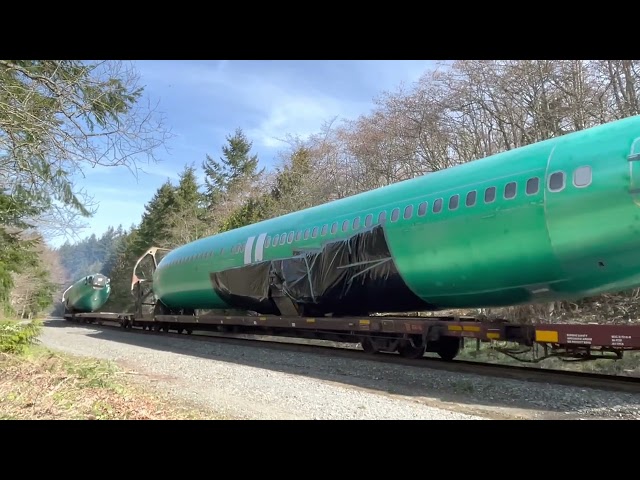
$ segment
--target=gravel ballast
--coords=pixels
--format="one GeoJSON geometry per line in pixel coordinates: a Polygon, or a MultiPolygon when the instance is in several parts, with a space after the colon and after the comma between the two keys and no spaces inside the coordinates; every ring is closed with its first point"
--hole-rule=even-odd
{"type": "Polygon", "coordinates": [[[479,419],[556,418],[579,419],[611,418],[618,419],[640,419],[640,395],[602,391],[576,387],[543,384],[465,374],[457,374],[423,368],[392,365],[364,360],[351,360],[321,355],[282,351],[250,345],[240,346],[221,343],[134,333],[98,326],[80,326],[56,319],[47,321],[40,339],[44,346],[73,354],[115,361],[131,374],[133,379],[153,387],[179,401],[193,404],[227,418],[250,419],[479,419]]]}

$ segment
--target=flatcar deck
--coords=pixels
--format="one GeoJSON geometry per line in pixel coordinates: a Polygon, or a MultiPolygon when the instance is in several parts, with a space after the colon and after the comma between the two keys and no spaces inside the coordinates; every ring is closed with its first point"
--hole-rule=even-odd
{"type": "MultiPolygon", "coordinates": [[[[532,361],[519,358],[534,346],[542,347],[543,351],[534,361],[555,356],[585,360],[605,358],[620,359],[625,351],[640,350],[640,325],[566,324],[562,323],[534,324],[516,324],[501,320],[479,320],[472,317],[387,317],[381,316],[359,317],[294,317],[259,315],[155,315],[145,316],[128,313],[101,312],[64,315],[68,320],[91,321],[105,320],[119,322],[124,328],[139,327],[169,332],[173,330],[178,332],[198,330],[278,336],[327,340],[350,343],[361,343],[364,349],[370,351],[393,351],[402,342],[408,342],[417,347],[423,346],[425,351],[436,352],[449,359],[455,357],[463,339],[473,339],[478,342],[511,343],[518,348],[498,345],[496,350],[522,361],[532,361]]],[[[423,353],[418,349],[414,355],[419,356],[423,353]]]]}

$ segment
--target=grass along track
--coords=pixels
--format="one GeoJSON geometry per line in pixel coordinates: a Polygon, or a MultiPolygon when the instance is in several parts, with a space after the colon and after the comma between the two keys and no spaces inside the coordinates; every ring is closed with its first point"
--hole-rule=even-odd
{"type": "MultiPolygon", "coordinates": [[[[532,382],[573,386],[631,393],[640,393],[640,378],[636,377],[543,368],[527,365],[510,365],[464,360],[445,361],[441,359],[426,356],[418,359],[408,359],[392,353],[367,354],[354,344],[339,344],[335,342],[259,335],[222,333],[196,330],[190,335],[145,330],[138,328],[123,330],[117,322],[106,320],[93,323],[67,322],[72,326],[99,327],[122,330],[132,334],[161,336],[166,338],[189,339],[195,341],[212,341],[241,346],[251,346],[295,352],[308,353],[358,360],[372,361],[411,367],[427,368],[461,374],[472,374],[532,382]]],[[[65,322],[62,318],[52,317],[45,324],[51,320],[65,322]]]]}

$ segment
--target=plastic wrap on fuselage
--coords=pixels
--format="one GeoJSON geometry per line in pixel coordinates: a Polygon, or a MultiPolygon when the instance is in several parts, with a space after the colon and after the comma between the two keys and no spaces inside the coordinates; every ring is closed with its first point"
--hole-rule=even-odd
{"type": "Polygon", "coordinates": [[[270,284],[269,280],[271,267],[270,262],[262,262],[241,267],[226,270],[219,272],[211,273],[211,280],[215,291],[225,303],[236,308],[268,314],[279,314],[270,298],[270,284]]]}
{"type": "Polygon", "coordinates": [[[234,307],[269,314],[291,314],[293,311],[283,312],[287,302],[301,315],[343,314],[360,315],[381,311],[409,311],[430,309],[429,305],[416,296],[407,286],[399,274],[388,247],[382,226],[378,225],[347,238],[330,242],[317,250],[301,252],[290,258],[267,261],[211,274],[213,286],[219,296],[234,307]]]}

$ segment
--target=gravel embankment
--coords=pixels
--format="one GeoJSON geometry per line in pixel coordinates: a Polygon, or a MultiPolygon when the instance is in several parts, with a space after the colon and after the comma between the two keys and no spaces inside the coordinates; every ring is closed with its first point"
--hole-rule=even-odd
{"type": "Polygon", "coordinates": [[[288,352],[252,346],[244,347],[226,344],[131,333],[103,327],[79,326],[60,320],[50,320],[40,337],[43,345],[73,354],[113,360],[132,373],[134,378],[184,402],[188,402],[229,418],[262,419],[421,419],[554,418],[586,419],[601,418],[640,419],[640,395],[607,392],[583,388],[531,383],[466,374],[455,374],[422,368],[387,365],[378,362],[349,360],[321,355],[288,352]]]}

